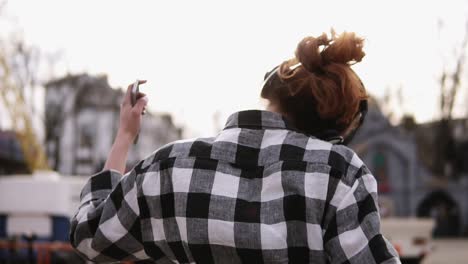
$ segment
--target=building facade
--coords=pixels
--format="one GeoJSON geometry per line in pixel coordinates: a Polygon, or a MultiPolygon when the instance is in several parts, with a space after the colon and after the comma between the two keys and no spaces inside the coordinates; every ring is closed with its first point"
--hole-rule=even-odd
{"type": "Polygon", "coordinates": [[[436,225],[432,235],[442,237],[450,237],[466,235],[468,226],[468,174],[457,178],[450,178],[442,177],[431,170],[424,161],[424,149],[433,148],[434,142],[420,139],[434,133],[434,129],[426,124],[416,125],[411,129],[406,129],[402,126],[393,126],[380,110],[376,102],[371,102],[367,118],[351,143],[351,147],[356,151],[370,169],[378,182],[379,200],[382,216],[411,217],[431,217],[435,219],[436,225]]]}
{"type": "MultiPolygon", "coordinates": [[[[121,89],[112,89],[108,83],[106,76],[92,76],[83,74],[69,76],[49,82],[46,86],[46,94],[45,98],[46,110],[45,116],[46,122],[46,149],[50,167],[64,175],[90,175],[102,169],[118,128],[120,105],[124,95],[121,89]]],[[[132,167],[138,160],[142,159],[164,144],[179,139],[181,135],[181,129],[174,125],[170,116],[165,114],[155,114],[147,112],[143,119],[138,143],[132,148],[128,158],[127,168],[132,167]]]]}

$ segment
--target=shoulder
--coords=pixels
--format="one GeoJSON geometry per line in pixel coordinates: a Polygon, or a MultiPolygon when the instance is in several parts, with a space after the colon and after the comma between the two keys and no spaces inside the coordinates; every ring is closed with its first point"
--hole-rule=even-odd
{"type": "Polygon", "coordinates": [[[188,139],[184,139],[171,142],[157,149],[142,161],[142,167],[144,168],[149,166],[160,161],[172,158],[187,157],[191,155],[195,152],[199,152],[201,149],[209,147],[213,143],[213,138],[192,138],[188,139]]]}
{"type": "Polygon", "coordinates": [[[286,145],[291,145],[295,147],[284,148],[285,152],[282,156],[291,159],[298,157],[302,157],[302,161],[312,164],[320,164],[327,165],[330,171],[331,176],[340,180],[341,180],[348,185],[352,185],[356,179],[369,172],[364,163],[354,150],[345,145],[335,144],[313,137],[300,133],[292,131],[288,131],[286,139],[281,142],[286,145]]]}
{"type": "Polygon", "coordinates": [[[341,180],[345,183],[349,185],[353,185],[355,181],[361,177],[366,174],[370,174],[369,170],[362,160],[355,151],[348,147],[344,145],[332,145],[330,149],[328,160],[328,165],[334,170],[341,174],[341,180]]]}

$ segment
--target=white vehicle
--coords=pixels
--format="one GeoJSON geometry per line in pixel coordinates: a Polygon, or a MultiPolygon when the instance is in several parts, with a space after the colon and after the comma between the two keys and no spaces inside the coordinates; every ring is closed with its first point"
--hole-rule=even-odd
{"type": "Polygon", "coordinates": [[[51,241],[55,240],[62,241],[66,241],[68,237],[69,220],[73,215],[79,204],[79,198],[80,192],[86,181],[90,177],[72,176],[62,176],[50,171],[42,172],[38,171],[32,175],[15,175],[4,177],[0,177],[0,215],[6,216],[6,220],[0,228],[8,237],[25,235],[26,234],[35,234],[38,238],[51,241]]]}
{"type": "Polygon", "coordinates": [[[383,218],[381,221],[381,229],[384,236],[392,243],[399,254],[401,259],[406,263],[419,263],[430,253],[432,245],[432,233],[435,223],[433,219],[419,218],[383,218]]]}

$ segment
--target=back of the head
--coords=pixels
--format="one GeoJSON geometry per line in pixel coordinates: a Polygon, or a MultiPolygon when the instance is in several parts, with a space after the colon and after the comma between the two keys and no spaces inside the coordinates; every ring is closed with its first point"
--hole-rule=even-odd
{"type": "Polygon", "coordinates": [[[332,32],[330,39],[325,33],[318,37],[306,37],[297,46],[295,57],[280,64],[277,74],[280,80],[273,82],[269,82],[262,91],[262,97],[269,100],[271,104],[294,123],[297,128],[310,135],[319,135],[325,131],[334,130],[341,134],[349,128],[358,113],[361,100],[366,99],[367,95],[364,87],[361,81],[350,66],[355,63],[360,62],[365,55],[363,51],[363,39],[358,37],[353,33],[345,32],[339,35],[332,32]]]}

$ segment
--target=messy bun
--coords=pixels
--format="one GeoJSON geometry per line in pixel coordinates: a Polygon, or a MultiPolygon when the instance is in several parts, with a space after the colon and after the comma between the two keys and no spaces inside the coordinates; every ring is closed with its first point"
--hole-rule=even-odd
{"type": "Polygon", "coordinates": [[[332,31],[330,39],[325,33],[317,37],[306,37],[298,44],[294,58],[282,63],[278,71],[278,75],[282,81],[282,85],[268,99],[278,106],[281,111],[293,120],[298,128],[312,134],[317,133],[321,130],[333,129],[342,132],[351,124],[358,111],[360,100],[367,98],[366,92],[359,78],[350,67],[354,63],[360,62],[365,55],[363,48],[363,39],[352,33],[345,32],[339,35],[332,31]]]}
{"type": "Polygon", "coordinates": [[[365,55],[362,49],[363,47],[363,38],[356,37],[355,33],[351,33],[345,32],[338,37],[333,31],[331,40],[325,33],[318,37],[306,37],[299,43],[296,52],[296,57],[302,64],[305,68],[311,72],[318,70],[331,63],[348,64],[358,62],[360,62],[365,55]]]}

